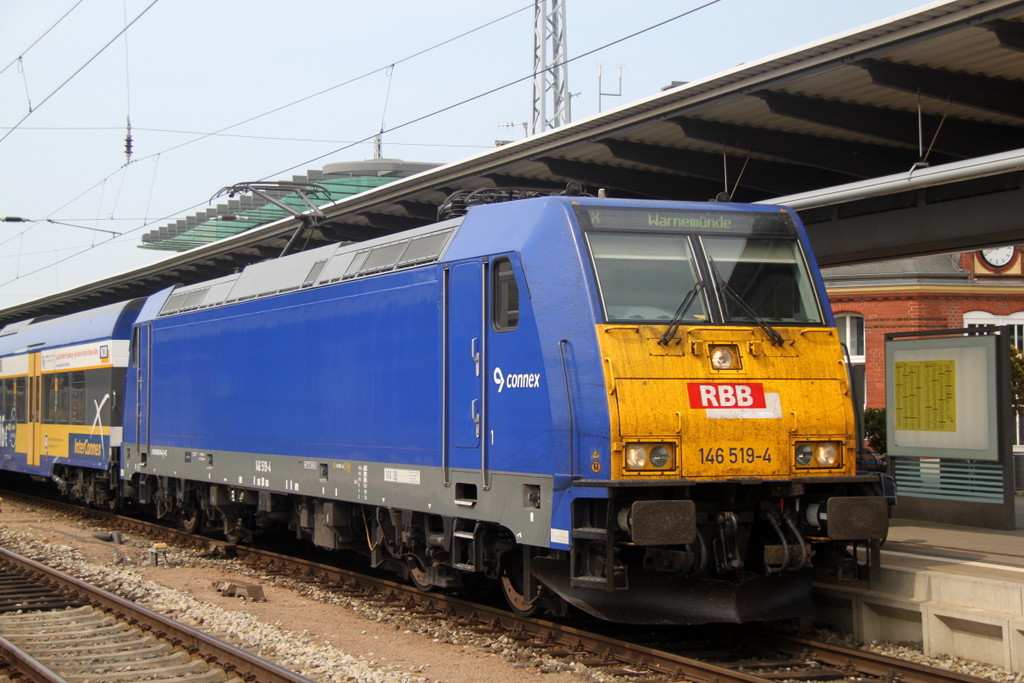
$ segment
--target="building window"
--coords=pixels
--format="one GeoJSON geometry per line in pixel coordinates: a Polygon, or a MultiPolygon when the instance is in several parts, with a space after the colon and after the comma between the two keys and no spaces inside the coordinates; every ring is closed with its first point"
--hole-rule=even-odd
{"type": "Polygon", "coordinates": [[[850,355],[851,362],[855,364],[865,364],[865,332],[863,316],[850,313],[842,313],[835,316],[836,324],[841,340],[846,346],[850,355]]]}
{"type": "Polygon", "coordinates": [[[995,326],[1008,326],[1010,330],[1010,343],[1020,350],[1024,347],[1024,311],[1006,315],[997,315],[982,311],[970,311],[963,314],[963,327],[968,328],[985,328],[995,326]]]}
{"type": "MultiPolygon", "coordinates": [[[[970,311],[963,314],[963,326],[968,329],[975,328],[985,328],[997,326],[1009,327],[1010,342],[1017,350],[1024,350],[1024,311],[1006,315],[997,315],[982,311],[970,311]]],[[[1014,411],[1014,451],[1021,450],[1024,446],[1024,419],[1014,411]]]]}

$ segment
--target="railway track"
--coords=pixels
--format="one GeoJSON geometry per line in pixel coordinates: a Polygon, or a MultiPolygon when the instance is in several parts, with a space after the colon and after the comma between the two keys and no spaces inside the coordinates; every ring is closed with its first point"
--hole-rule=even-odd
{"type": "Polygon", "coordinates": [[[24,680],[54,682],[200,681],[210,683],[241,681],[256,683],[310,683],[309,680],[233,646],[54,569],[0,548],[0,656],[4,661],[8,677],[13,678],[15,672],[24,680]]]}
{"type": "MultiPolygon", "coordinates": [[[[625,631],[602,623],[592,628],[519,617],[503,609],[440,593],[427,593],[397,582],[356,571],[247,546],[239,546],[145,521],[26,496],[24,502],[89,516],[118,531],[134,533],[204,551],[214,550],[232,556],[267,574],[284,576],[395,608],[396,612],[411,620],[457,622],[465,629],[485,636],[506,637],[525,647],[543,651],[546,656],[567,659],[633,680],[654,681],[690,681],[714,683],[779,681],[881,681],[905,683],[975,683],[986,680],[904,660],[772,631],[736,627],[720,632],[710,629],[665,629],[657,631],[625,631]]],[[[20,495],[4,493],[8,498],[17,499],[20,495]]]]}

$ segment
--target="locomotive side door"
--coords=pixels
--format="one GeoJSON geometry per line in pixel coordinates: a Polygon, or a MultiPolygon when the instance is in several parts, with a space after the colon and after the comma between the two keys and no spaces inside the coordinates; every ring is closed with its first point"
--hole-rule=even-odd
{"type": "Polygon", "coordinates": [[[151,328],[149,322],[138,325],[135,329],[135,336],[132,348],[132,365],[135,370],[135,442],[141,454],[148,454],[149,446],[149,374],[151,342],[151,328]]]}
{"type": "Polygon", "coordinates": [[[450,470],[481,470],[484,465],[485,402],[486,358],[485,296],[486,280],[486,260],[476,260],[453,264],[447,274],[446,301],[446,342],[445,354],[447,398],[447,461],[444,465],[445,483],[449,482],[450,470]]]}

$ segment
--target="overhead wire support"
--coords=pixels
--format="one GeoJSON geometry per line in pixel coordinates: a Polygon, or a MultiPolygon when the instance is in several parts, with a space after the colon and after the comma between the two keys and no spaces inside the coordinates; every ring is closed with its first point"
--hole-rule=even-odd
{"type": "Polygon", "coordinates": [[[622,80],[623,68],[620,64],[617,68],[618,72],[618,87],[616,92],[605,92],[603,89],[603,65],[598,65],[598,112],[603,112],[603,97],[622,97],[622,80]]]}
{"type": "MultiPolygon", "coordinates": [[[[125,166],[129,165],[132,161],[133,145],[130,116],[131,112],[130,64],[129,55],[128,34],[126,29],[124,33],[125,61],[125,77],[126,99],[126,132],[124,148],[126,159],[125,166]]],[[[124,9],[124,19],[127,27],[127,0],[125,0],[124,9]]]]}
{"type": "Polygon", "coordinates": [[[536,134],[569,123],[571,119],[571,99],[568,88],[568,69],[566,23],[566,9],[564,0],[535,0],[534,16],[533,101],[532,133],[536,134]]]}
{"type": "Polygon", "coordinates": [[[116,236],[120,236],[124,234],[119,232],[87,226],[68,223],[51,219],[45,219],[37,220],[16,216],[9,216],[0,218],[0,222],[11,223],[35,223],[46,222],[52,224],[99,232],[107,233],[116,236]]]}
{"type": "Polygon", "coordinates": [[[378,133],[374,138],[374,159],[383,159],[382,140],[385,128],[385,121],[392,83],[392,79],[395,65],[391,64],[387,69],[385,73],[387,78],[387,86],[381,120],[380,129],[378,133]]]}
{"type": "Polygon", "coordinates": [[[33,109],[29,87],[22,57],[19,56],[16,61],[18,65],[18,71],[22,76],[26,97],[28,109],[28,113],[31,114],[33,109]]]}

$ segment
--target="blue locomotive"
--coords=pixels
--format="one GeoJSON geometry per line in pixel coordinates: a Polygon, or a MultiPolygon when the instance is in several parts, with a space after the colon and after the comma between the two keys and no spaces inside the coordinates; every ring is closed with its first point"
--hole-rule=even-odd
{"type": "Polygon", "coordinates": [[[605,619],[636,623],[694,623],[785,618],[810,609],[810,570],[815,564],[848,576],[864,573],[855,546],[872,558],[887,529],[888,509],[876,475],[859,473],[851,384],[820,277],[797,216],[781,207],[554,196],[477,206],[458,218],[376,240],[315,249],[260,263],[216,280],[164,290],[147,299],[45,322],[27,321],[0,331],[4,416],[18,431],[1,452],[4,469],[55,477],[68,495],[111,506],[129,500],[189,529],[215,524],[235,543],[276,528],[325,548],[358,550],[425,589],[458,587],[470,573],[495,579],[515,611],[565,613],[569,604],[605,619]],[[84,407],[75,412],[77,371],[45,360],[105,345],[114,350],[108,373],[86,381],[84,407]]]}

